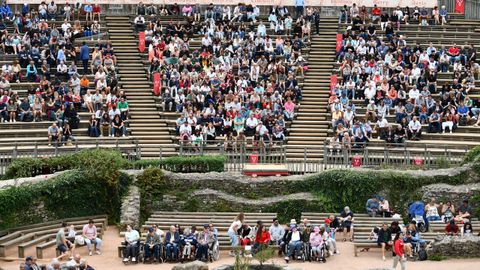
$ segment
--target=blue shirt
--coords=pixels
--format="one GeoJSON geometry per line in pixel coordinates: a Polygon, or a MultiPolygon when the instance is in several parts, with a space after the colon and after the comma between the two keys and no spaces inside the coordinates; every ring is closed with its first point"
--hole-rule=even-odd
{"type": "Polygon", "coordinates": [[[88,60],[89,58],[89,49],[88,44],[87,46],[86,44],[82,46],[80,50],[80,59],[83,60],[88,60]]]}
{"type": "Polygon", "coordinates": [[[295,6],[297,7],[302,6],[303,7],[305,3],[304,4],[304,0],[295,0],[295,6]]]}

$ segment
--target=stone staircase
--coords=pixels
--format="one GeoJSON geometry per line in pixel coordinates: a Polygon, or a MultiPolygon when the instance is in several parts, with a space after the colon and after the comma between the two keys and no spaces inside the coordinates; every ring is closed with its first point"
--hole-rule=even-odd
{"type": "Polygon", "coordinates": [[[338,19],[332,17],[322,18],[320,25],[320,35],[313,34],[308,59],[308,71],[306,72],[303,87],[303,98],[297,112],[297,116],[292,122],[288,138],[287,149],[287,159],[303,159],[305,156],[310,159],[321,159],[323,154],[323,145],[328,133],[330,116],[327,109],[330,90],[330,78],[335,60],[336,36],[338,25],[338,19]]]}
{"type": "Polygon", "coordinates": [[[152,85],[145,72],[141,57],[138,51],[137,40],[131,27],[130,18],[127,16],[107,16],[106,19],[109,36],[117,58],[117,64],[120,76],[120,82],[127,97],[130,109],[130,114],[129,127],[131,131],[131,136],[137,139],[142,152],[142,158],[158,158],[160,154],[168,156],[176,155],[175,148],[165,120],[160,117],[152,91],[152,85]]]}

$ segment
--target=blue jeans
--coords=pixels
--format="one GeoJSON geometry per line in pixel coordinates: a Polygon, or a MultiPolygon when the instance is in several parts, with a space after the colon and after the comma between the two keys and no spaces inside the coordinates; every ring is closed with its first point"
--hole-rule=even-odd
{"type": "Polygon", "coordinates": [[[125,135],[125,127],[123,126],[119,128],[116,128],[112,126],[112,135],[115,136],[117,131],[119,131],[121,136],[125,135]]]}
{"type": "Polygon", "coordinates": [[[228,231],[228,235],[230,238],[232,248],[233,247],[239,246],[238,245],[238,238],[235,232],[230,230],[228,231]]]}
{"type": "Polygon", "coordinates": [[[427,219],[429,222],[433,221],[437,221],[441,220],[440,216],[431,216],[427,217],[427,219]]]}
{"type": "Polygon", "coordinates": [[[178,244],[176,243],[168,243],[166,246],[166,255],[167,259],[169,259],[173,260],[174,258],[178,258],[178,244]],[[173,251],[173,255],[172,253],[173,251]]]}
{"type": "Polygon", "coordinates": [[[295,253],[295,251],[300,251],[302,246],[302,242],[300,241],[292,241],[288,244],[289,248],[288,253],[288,257],[290,257],[294,255],[295,253]]]}
{"type": "Polygon", "coordinates": [[[159,257],[159,245],[154,245],[153,248],[151,248],[147,245],[146,244],[144,249],[145,251],[145,258],[149,258],[153,255],[155,259],[158,259],[159,257]],[[153,249],[153,253],[152,255],[152,251],[153,249]]]}
{"type": "Polygon", "coordinates": [[[196,258],[197,260],[201,260],[203,258],[208,259],[208,252],[209,248],[208,244],[206,245],[200,245],[199,243],[196,254],[196,258]]]}

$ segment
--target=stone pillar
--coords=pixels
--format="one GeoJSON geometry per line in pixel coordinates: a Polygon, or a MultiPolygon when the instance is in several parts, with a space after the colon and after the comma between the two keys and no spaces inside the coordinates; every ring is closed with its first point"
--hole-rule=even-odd
{"type": "Polygon", "coordinates": [[[135,227],[139,226],[140,218],[140,192],[138,187],[134,185],[131,185],[127,195],[122,202],[121,211],[120,221],[121,225],[131,225],[135,227]]]}

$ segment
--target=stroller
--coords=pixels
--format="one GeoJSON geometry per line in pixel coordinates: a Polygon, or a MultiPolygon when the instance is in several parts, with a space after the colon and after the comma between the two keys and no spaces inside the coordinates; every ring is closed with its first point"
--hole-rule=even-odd
{"type": "Polygon", "coordinates": [[[417,227],[420,232],[426,232],[428,229],[428,223],[426,222],[425,213],[425,204],[421,201],[416,201],[409,204],[408,216],[411,221],[415,221],[417,227]]]}

